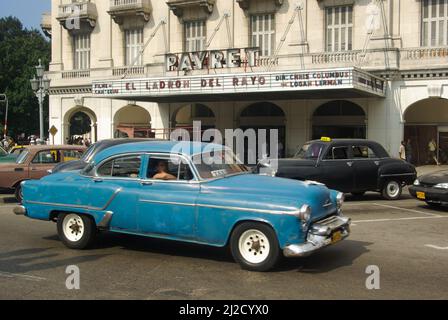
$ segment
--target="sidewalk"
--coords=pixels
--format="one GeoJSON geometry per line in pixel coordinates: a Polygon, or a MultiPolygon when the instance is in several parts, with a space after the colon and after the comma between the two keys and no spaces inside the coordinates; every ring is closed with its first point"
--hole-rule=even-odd
{"type": "Polygon", "coordinates": [[[439,171],[446,170],[448,170],[448,165],[443,165],[439,166],[433,165],[425,165],[427,166],[423,166],[417,167],[417,175],[419,176],[432,173],[439,171]]]}

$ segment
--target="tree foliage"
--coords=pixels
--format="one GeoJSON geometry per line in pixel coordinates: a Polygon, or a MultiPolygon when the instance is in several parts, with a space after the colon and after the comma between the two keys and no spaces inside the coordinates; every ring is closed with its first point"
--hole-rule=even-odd
{"type": "MultiPolygon", "coordinates": [[[[37,29],[25,29],[19,19],[12,17],[7,17],[5,18],[0,18],[0,93],[6,93],[9,101],[8,134],[14,137],[19,134],[24,133],[28,135],[33,134],[38,134],[39,130],[39,110],[38,101],[34,93],[31,88],[29,80],[35,75],[35,66],[38,65],[38,60],[42,58],[42,63],[47,70],[51,52],[50,43],[37,29]]],[[[3,102],[0,106],[0,122],[2,125],[0,130],[3,132],[5,105],[3,102]]],[[[44,114],[46,126],[48,123],[48,97],[44,104],[44,114]]],[[[45,128],[46,133],[49,128],[45,128]]]]}

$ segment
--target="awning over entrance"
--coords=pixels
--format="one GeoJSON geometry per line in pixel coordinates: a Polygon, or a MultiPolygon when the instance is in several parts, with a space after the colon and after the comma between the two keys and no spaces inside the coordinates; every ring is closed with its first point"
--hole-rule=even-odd
{"type": "Polygon", "coordinates": [[[386,97],[386,80],[356,68],[336,68],[338,69],[265,72],[257,72],[234,74],[216,74],[212,75],[165,77],[94,81],[92,85],[92,92],[94,96],[108,98],[144,101],[163,102],[174,102],[230,100],[291,99],[352,98],[361,97],[386,97]]]}

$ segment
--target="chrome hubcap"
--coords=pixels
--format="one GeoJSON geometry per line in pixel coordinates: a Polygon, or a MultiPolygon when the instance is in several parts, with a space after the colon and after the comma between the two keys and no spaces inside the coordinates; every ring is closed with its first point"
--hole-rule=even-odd
{"type": "Polygon", "coordinates": [[[270,244],[268,239],[265,234],[258,230],[253,229],[245,231],[240,237],[239,242],[239,250],[243,258],[250,263],[256,264],[261,263],[266,260],[269,254],[270,250],[270,244]]]}
{"type": "Polygon", "coordinates": [[[389,182],[387,188],[387,192],[390,197],[394,197],[398,196],[400,189],[400,187],[398,183],[394,181],[393,182],[389,182]]]}
{"type": "Polygon", "coordinates": [[[84,232],[84,224],[80,216],[74,214],[70,214],[65,217],[63,223],[63,231],[65,236],[69,241],[76,242],[80,240],[83,236],[84,232]]]}

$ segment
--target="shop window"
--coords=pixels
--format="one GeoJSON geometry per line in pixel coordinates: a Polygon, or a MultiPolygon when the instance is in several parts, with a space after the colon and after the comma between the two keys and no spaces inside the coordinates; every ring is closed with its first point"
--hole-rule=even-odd
{"type": "Polygon", "coordinates": [[[265,14],[261,15],[251,15],[251,32],[250,37],[251,47],[260,47],[260,55],[265,57],[270,56],[274,53],[275,47],[275,14],[265,14]]]}
{"type": "Polygon", "coordinates": [[[193,52],[200,51],[204,50],[206,45],[206,21],[188,21],[184,23],[184,28],[185,36],[184,34],[185,51],[189,52],[193,52]]]}
{"type": "Polygon", "coordinates": [[[335,7],[330,7],[326,8],[326,49],[328,52],[347,51],[353,49],[353,6],[337,6],[335,7]]]}
{"type": "Polygon", "coordinates": [[[448,0],[422,0],[422,37],[421,41],[423,46],[431,47],[432,46],[443,46],[448,44],[447,34],[448,24],[448,0]]]}

